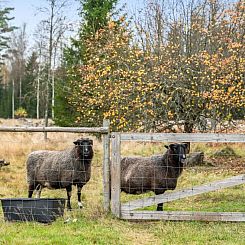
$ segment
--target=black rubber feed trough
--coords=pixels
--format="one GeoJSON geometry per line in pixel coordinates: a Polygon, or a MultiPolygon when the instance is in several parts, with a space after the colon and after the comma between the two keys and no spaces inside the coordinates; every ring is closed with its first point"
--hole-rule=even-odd
{"type": "Polygon", "coordinates": [[[65,199],[61,198],[4,198],[6,199],[1,199],[3,212],[4,213],[4,217],[6,221],[35,221],[43,223],[50,223],[56,220],[57,217],[63,216],[64,213],[65,199]]]}

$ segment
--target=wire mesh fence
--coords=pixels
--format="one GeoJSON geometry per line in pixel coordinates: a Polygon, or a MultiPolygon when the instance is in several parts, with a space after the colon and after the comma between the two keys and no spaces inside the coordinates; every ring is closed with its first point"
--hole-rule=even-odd
{"type": "Polygon", "coordinates": [[[233,221],[245,221],[245,210],[243,204],[245,200],[244,190],[245,186],[244,135],[226,135],[205,134],[199,135],[186,134],[180,135],[172,134],[120,134],[114,133],[112,136],[112,211],[119,217],[126,219],[142,219],[187,220],[233,221]],[[181,143],[181,135],[184,142],[189,138],[191,143],[190,152],[185,151],[185,143],[181,143]],[[173,144],[168,142],[175,142],[180,142],[173,144]],[[163,146],[167,145],[167,149],[163,146]]]}
{"type": "MultiPolygon", "coordinates": [[[[103,192],[104,188],[103,183],[103,162],[108,158],[104,156],[103,145],[96,137],[86,132],[83,133],[78,129],[71,132],[57,132],[53,131],[48,133],[48,140],[45,142],[41,129],[37,132],[25,132],[25,130],[18,132],[5,128],[4,132],[1,132],[0,157],[4,163],[8,162],[10,165],[1,165],[0,170],[0,198],[2,202],[0,222],[7,220],[38,221],[47,223],[53,221],[58,217],[62,217],[65,221],[75,217],[81,215],[85,212],[93,216],[94,212],[103,212],[103,192]],[[72,208],[72,213],[66,210],[72,208]],[[69,198],[71,202],[71,207],[69,205],[69,198]]],[[[108,128],[102,128],[102,132],[108,131],[108,128]]]]}
{"type": "MultiPolygon", "coordinates": [[[[245,198],[244,193],[245,174],[244,153],[245,147],[243,134],[142,134],[126,134],[112,133],[111,182],[111,208],[113,213],[119,217],[127,219],[205,220],[244,221],[245,213],[243,202],[245,198]],[[185,143],[188,139],[191,144],[191,148],[185,143]],[[169,142],[179,142],[174,144],[169,142]]],[[[9,220],[13,215],[13,219],[30,220],[44,219],[52,221],[61,216],[66,220],[86,212],[92,215],[102,212],[102,201],[106,207],[105,199],[109,196],[106,191],[104,173],[109,174],[109,167],[102,164],[105,160],[109,161],[109,155],[105,155],[105,149],[110,149],[108,141],[103,144],[94,137],[85,133],[50,132],[48,141],[43,140],[43,133],[37,132],[1,132],[0,157],[4,163],[0,170],[0,197],[7,205],[2,207],[0,221],[9,220]],[[88,146],[92,146],[93,154],[91,165],[85,166],[85,158],[89,156],[89,149],[83,145],[81,138],[87,139],[88,146]],[[74,160],[74,164],[64,168],[62,163],[74,160]],[[68,200],[71,193],[71,204],[73,212],[66,211],[67,207],[70,209],[68,200]],[[79,181],[78,176],[83,176],[83,180],[79,181]],[[68,184],[76,187],[71,190],[68,184]],[[78,155],[80,147],[82,155],[78,155]],[[32,164],[28,166],[28,159],[32,164]],[[54,190],[49,190],[51,186],[54,190]]]]}
{"type": "Polygon", "coordinates": [[[64,213],[65,199],[63,198],[40,198],[36,199],[22,198],[6,198],[1,200],[2,202],[2,207],[5,221],[35,221],[45,223],[50,223],[56,220],[57,217],[62,217],[64,213]]]}

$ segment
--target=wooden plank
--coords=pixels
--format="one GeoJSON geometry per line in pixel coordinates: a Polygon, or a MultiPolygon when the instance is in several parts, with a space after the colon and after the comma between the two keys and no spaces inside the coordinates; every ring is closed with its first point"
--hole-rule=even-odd
{"type": "Polygon", "coordinates": [[[103,127],[109,128],[108,129],[108,133],[103,135],[103,185],[104,203],[104,209],[107,213],[110,209],[110,134],[109,136],[110,130],[109,132],[110,121],[108,120],[104,120],[103,123],[103,127]]]}
{"type": "Polygon", "coordinates": [[[85,127],[0,127],[0,132],[58,132],[77,133],[98,133],[107,134],[108,132],[108,127],[85,127]]]}
{"type": "Polygon", "coordinates": [[[118,217],[120,217],[121,210],[120,196],[120,166],[121,158],[120,151],[121,153],[120,146],[120,134],[118,133],[113,133],[111,139],[112,137],[112,152],[111,171],[111,210],[114,215],[118,217]]]}
{"type": "Polygon", "coordinates": [[[164,203],[184,198],[209,192],[226,188],[236,186],[241,184],[245,184],[245,175],[238,175],[240,176],[236,176],[226,179],[217,181],[209,183],[199,186],[195,186],[191,188],[185,189],[178,191],[156,195],[151,197],[135,200],[121,205],[121,209],[122,211],[138,209],[139,208],[143,208],[149,206],[155,205],[159,203],[164,203]]]}
{"type": "Polygon", "coordinates": [[[135,211],[125,212],[125,211],[121,213],[121,218],[123,219],[134,220],[158,220],[179,221],[224,221],[241,222],[245,222],[245,213],[241,212],[202,212],[180,211],[173,211],[165,212],[167,211],[162,212],[158,211],[135,211]]]}
{"type": "Polygon", "coordinates": [[[222,134],[208,133],[122,133],[121,136],[121,140],[124,141],[135,141],[166,142],[245,142],[245,134],[226,134],[220,133],[222,134]]]}

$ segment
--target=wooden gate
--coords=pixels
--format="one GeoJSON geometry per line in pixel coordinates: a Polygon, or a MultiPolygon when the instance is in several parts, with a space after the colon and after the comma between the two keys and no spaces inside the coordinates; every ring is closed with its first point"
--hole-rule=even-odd
{"type": "Polygon", "coordinates": [[[111,209],[113,214],[118,217],[123,219],[138,220],[193,220],[216,221],[245,221],[245,212],[205,212],[183,211],[137,211],[137,209],[143,208],[157,204],[169,202],[180,199],[205,193],[239,185],[245,184],[245,174],[240,175],[198,186],[194,186],[191,188],[180,190],[131,201],[126,203],[121,203],[120,196],[120,177],[121,145],[121,141],[133,141],[156,142],[214,142],[219,143],[224,142],[228,143],[235,142],[245,143],[245,134],[207,134],[197,133],[193,134],[183,133],[166,133],[156,134],[135,133],[131,134],[117,133],[111,133],[112,141],[112,149],[111,172],[111,209]]]}

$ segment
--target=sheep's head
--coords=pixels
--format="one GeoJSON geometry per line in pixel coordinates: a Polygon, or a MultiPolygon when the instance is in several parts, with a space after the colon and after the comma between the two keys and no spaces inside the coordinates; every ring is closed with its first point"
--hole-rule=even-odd
{"type": "Polygon", "coordinates": [[[183,143],[177,144],[179,143],[175,143],[173,144],[168,145],[170,146],[165,146],[168,150],[169,148],[169,155],[170,153],[173,157],[173,158],[176,162],[180,162],[180,163],[184,164],[184,163],[186,159],[186,155],[188,151],[188,145],[187,143],[183,143]]]}
{"type": "Polygon", "coordinates": [[[92,159],[93,157],[93,141],[91,139],[87,139],[88,138],[84,139],[79,139],[73,142],[75,145],[76,152],[77,158],[79,158],[81,160],[88,159],[92,159]]]}

